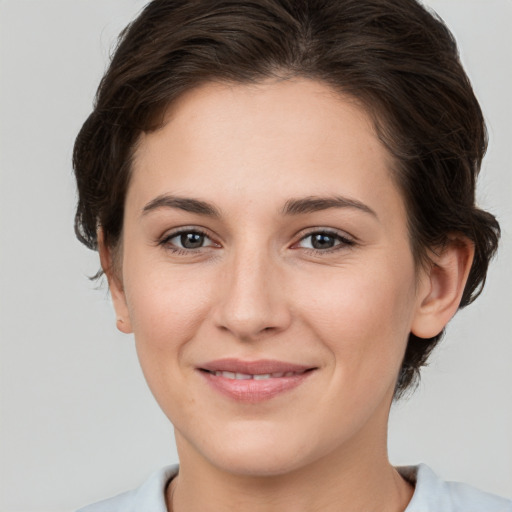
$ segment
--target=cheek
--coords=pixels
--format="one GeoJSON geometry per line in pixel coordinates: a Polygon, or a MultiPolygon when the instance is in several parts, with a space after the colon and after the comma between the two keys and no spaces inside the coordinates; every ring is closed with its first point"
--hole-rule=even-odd
{"type": "Polygon", "coordinates": [[[413,272],[408,271],[408,267],[397,268],[392,265],[382,265],[372,270],[366,268],[360,272],[346,272],[333,273],[330,280],[317,280],[315,286],[309,287],[308,294],[302,297],[302,310],[307,312],[307,322],[328,347],[339,364],[346,366],[346,370],[355,376],[359,373],[387,371],[399,367],[409,334],[414,305],[413,272]]]}
{"type": "Polygon", "coordinates": [[[174,358],[179,358],[182,347],[194,336],[207,313],[212,284],[201,276],[163,266],[154,265],[150,270],[146,268],[128,277],[126,284],[127,301],[140,360],[143,367],[150,364],[156,367],[164,363],[163,355],[168,359],[170,354],[174,358]]]}
{"type": "MultiPolygon", "coordinates": [[[[409,334],[412,296],[407,277],[390,281],[382,278],[383,272],[369,273],[364,271],[359,278],[344,276],[319,286],[304,300],[310,306],[307,315],[308,328],[330,353],[331,377],[320,400],[324,410],[331,411],[332,425],[344,426],[340,431],[354,433],[378,410],[386,418],[409,334]]],[[[333,438],[338,439],[335,429],[333,438]]]]}
{"type": "Polygon", "coordinates": [[[132,275],[126,284],[127,298],[134,335],[137,354],[141,368],[147,383],[156,400],[171,422],[179,424],[180,411],[189,410],[194,398],[187,391],[186,380],[189,376],[184,362],[190,342],[196,335],[208,311],[210,291],[202,279],[193,278],[185,272],[172,271],[164,266],[155,265],[151,270],[132,275]]]}

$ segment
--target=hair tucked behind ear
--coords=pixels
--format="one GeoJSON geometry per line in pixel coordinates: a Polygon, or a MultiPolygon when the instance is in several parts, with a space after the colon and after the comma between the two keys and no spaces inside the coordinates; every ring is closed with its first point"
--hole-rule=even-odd
{"type": "MultiPolygon", "coordinates": [[[[442,21],[414,0],[156,0],[149,3],[136,20],[123,31],[116,51],[98,90],[94,109],[76,139],[73,160],[79,194],[75,225],[78,238],[90,248],[97,249],[97,228],[101,225],[107,246],[116,247],[121,237],[125,195],[130,179],[131,157],[140,134],[157,128],[168,105],[186,91],[208,81],[254,83],[273,77],[305,77],[325,82],[335,90],[358,99],[374,120],[377,132],[396,161],[395,174],[408,208],[411,245],[418,263],[425,262],[428,248],[445,244],[450,233],[461,233],[475,244],[475,257],[461,303],[461,308],[473,301],[482,290],[489,262],[497,247],[500,231],[496,218],[475,206],[475,184],[487,143],[485,126],[481,110],[460,62],[455,41],[442,21]]],[[[424,341],[411,335],[396,389],[396,397],[414,383],[433,348],[440,339],[440,335],[424,341]]]]}

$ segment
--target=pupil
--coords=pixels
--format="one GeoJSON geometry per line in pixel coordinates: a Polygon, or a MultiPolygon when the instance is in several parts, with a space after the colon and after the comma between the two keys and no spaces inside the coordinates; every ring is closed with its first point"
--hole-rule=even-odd
{"type": "Polygon", "coordinates": [[[329,248],[333,247],[334,241],[333,237],[328,235],[322,234],[317,234],[313,236],[312,245],[315,249],[322,249],[329,248]]]}
{"type": "Polygon", "coordinates": [[[181,235],[180,240],[183,247],[189,249],[193,249],[201,247],[204,241],[204,235],[197,233],[186,233],[181,235]]]}

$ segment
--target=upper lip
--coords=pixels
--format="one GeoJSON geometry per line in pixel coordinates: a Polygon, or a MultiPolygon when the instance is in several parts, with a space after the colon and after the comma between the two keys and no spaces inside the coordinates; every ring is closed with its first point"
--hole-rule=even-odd
{"type": "Polygon", "coordinates": [[[232,358],[226,358],[208,362],[200,366],[199,369],[206,370],[211,372],[222,371],[254,375],[263,374],[294,372],[302,372],[315,367],[274,360],[262,360],[248,361],[232,358]]]}

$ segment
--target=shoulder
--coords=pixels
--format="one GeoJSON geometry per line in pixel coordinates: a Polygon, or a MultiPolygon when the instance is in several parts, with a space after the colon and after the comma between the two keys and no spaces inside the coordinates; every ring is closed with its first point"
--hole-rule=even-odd
{"type": "Polygon", "coordinates": [[[417,466],[399,467],[397,469],[403,477],[415,484],[415,493],[405,512],[512,512],[512,500],[496,496],[479,490],[471,486],[457,482],[449,482],[441,480],[425,463],[417,466]]]}
{"type": "Polygon", "coordinates": [[[155,512],[167,512],[165,501],[165,489],[168,483],[178,473],[178,465],[165,467],[152,474],[140,487],[105,500],[92,504],[80,509],[78,512],[135,512],[140,510],[155,512]]]}

